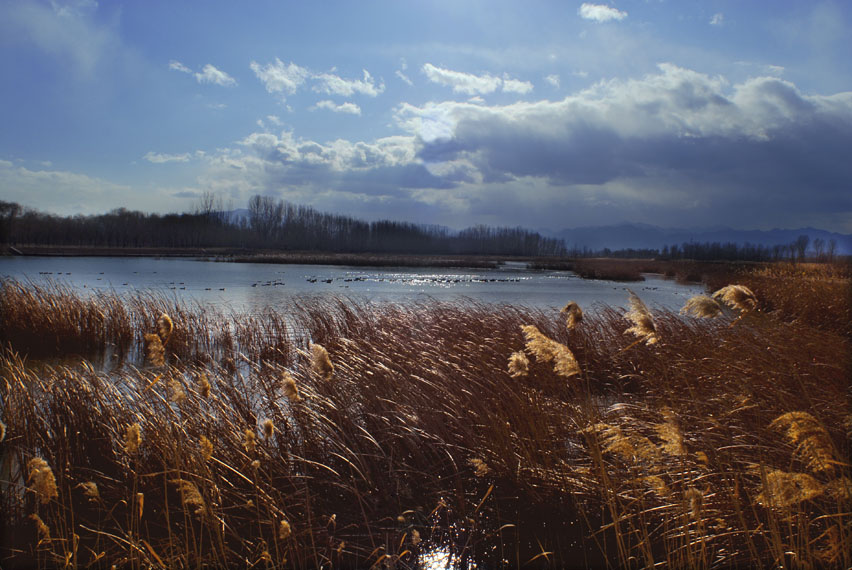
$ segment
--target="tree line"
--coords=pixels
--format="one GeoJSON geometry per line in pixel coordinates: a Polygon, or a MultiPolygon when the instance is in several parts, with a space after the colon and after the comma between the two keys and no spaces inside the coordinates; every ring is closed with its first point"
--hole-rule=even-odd
{"type": "Polygon", "coordinates": [[[519,228],[478,226],[455,232],[443,226],[416,224],[388,220],[368,222],[347,216],[324,213],[312,208],[258,195],[249,200],[247,216],[235,216],[222,208],[221,201],[205,193],[191,212],[171,214],[147,213],[120,208],[98,215],[57,216],[0,200],[0,243],[12,245],[41,245],[95,247],[200,248],[210,247],[353,253],[510,255],[515,256],[565,256],[564,241],[519,228]]]}
{"type": "Polygon", "coordinates": [[[206,248],[272,249],[295,251],[318,251],[342,253],[443,254],[586,257],[639,258],[745,261],[805,261],[833,262],[837,256],[837,242],[801,235],[790,244],[773,245],[727,242],[689,242],[667,245],[662,248],[591,249],[578,247],[566,248],[564,240],[545,237],[525,229],[479,225],[456,232],[445,227],[387,220],[368,222],[343,215],[325,213],[308,206],[298,205],[258,194],[249,199],[247,215],[237,216],[225,209],[221,199],[205,192],[190,212],[170,214],[147,213],[119,208],[100,215],[58,216],[23,207],[16,203],[0,201],[0,245],[45,245],[91,247],[206,248]]]}

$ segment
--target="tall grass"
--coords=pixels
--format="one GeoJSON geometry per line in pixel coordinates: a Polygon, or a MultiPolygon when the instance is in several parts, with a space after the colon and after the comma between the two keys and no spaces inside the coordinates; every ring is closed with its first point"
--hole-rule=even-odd
{"type": "Polygon", "coordinates": [[[133,567],[269,566],[278,567],[414,567],[432,549],[441,548],[460,564],[612,567],[849,566],[852,536],[848,338],[766,306],[757,290],[758,309],[736,318],[727,312],[714,319],[687,318],[670,311],[651,311],[657,343],[635,345],[635,321],[610,307],[588,312],[569,329],[559,313],[469,302],[368,305],[342,300],[303,299],[261,316],[214,313],[156,296],[80,298],[72,291],[6,282],[0,290],[0,317],[6,350],[0,362],[2,422],[2,567],[115,565],[133,567]],[[90,357],[119,344],[94,325],[74,325],[74,316],[95,312],[123,315],[125,364],[111,371],[80,362],[32,360],[39,338],[87,337],[51,347],[55,359],[70,352],[90,357]],[[165,312],[173,322],[161,364],[144,363],[143,335],[159,334],[157,319],[165,312]],[[30,327],[5,328],[12,318],[26,319],[30,327]],[[39,301],[10,309],[22,297],[39,301]]]}

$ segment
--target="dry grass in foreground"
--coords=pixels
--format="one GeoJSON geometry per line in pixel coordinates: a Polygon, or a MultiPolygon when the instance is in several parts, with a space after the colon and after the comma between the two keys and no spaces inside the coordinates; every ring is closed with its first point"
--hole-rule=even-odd
{"type": "Polygon", "coordinates": [[[2,521],[0,563],[4,567],[106,566],[131,567],[414,567],[437,547],[459,565],[582,567],[848,567],[852,562],[852,482],[850,470],[849,342],[845,336],[765,308],[759,293],[754,307],[743,291],[729,290],[709,299],[721,306],[714,319],[649,310],[637,299],[628,315],[606,308],[584,314],[566,305],[567,317],[524,309],[464,303],[368,306],[343,301],[303,301],[263,316],[227,315],[176,305],[156,296],[78,298],[74,292],[5,282],[0,289],[0,328],[8,347],[0,363],[2,521]],[[51,349],[42,358],[122,353],[139,363],[101,371],[84,362],[48,365],[19,356],[40,346],[39,338],[51,349]]]}

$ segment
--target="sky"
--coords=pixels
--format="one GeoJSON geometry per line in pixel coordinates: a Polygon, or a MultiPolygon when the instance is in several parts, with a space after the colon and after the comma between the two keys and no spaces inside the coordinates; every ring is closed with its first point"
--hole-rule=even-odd
{"type": "Polygon", "coordinates": [[[548,230],[629,222],[680,228],[728,227],[750,229],[813,227],[852,234],[852,2],[781,0],[620,0],[606,3],[567,1],[446,0],[282,2],[267,0],[221,1],[0,0],[0,199],[60,215],[95,214],[122,207],[150,212],[190,212],[208,192],[228,207],[243,208],[255,193],[369,220],[394,219],[460,228],[478,224],[548,230]]]}

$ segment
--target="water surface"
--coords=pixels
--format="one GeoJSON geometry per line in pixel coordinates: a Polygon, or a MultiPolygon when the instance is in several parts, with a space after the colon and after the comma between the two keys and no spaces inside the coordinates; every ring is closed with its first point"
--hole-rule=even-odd
{"type": "Polygon", "coordinates": [[[267,308],[283,307],[296,295],[334,295],[372,302],[405,302],[430,299],[449,301],[467,298],[489,303],[520,305],[537,308],[559,308],[572,299],[586,309],[597,303],[625,307],[627,302],[627,288],[633,289],[649,306],[679,309],[689,297],[705,291],[701,284],[682,285],[658,275],[646,275],[645,282],[627,283],[582,279],[569,271],[529,270],[524,263],[508,262],[496,269],[396,268],[379,268],[321,265],[292,265],[216,262],[182,258],[36,257],[10,257],[0,259],[0,276],[42,283],[53,281],[73,286],[80,291],[113,291],[119,294],[146,291],[166,292],[186,301],[195,301],[237,311],[260,312],[267,308]]]}

